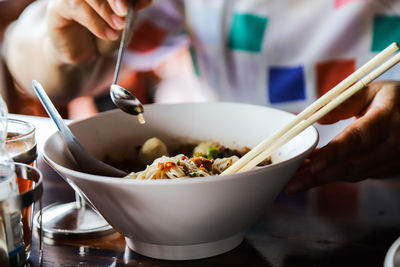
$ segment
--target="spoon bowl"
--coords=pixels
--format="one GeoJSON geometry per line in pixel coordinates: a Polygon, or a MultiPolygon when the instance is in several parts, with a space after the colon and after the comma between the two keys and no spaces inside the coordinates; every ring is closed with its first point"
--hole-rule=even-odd
{"type": "Polygon", "coordinates": [[[144,110],[142,105],[138,99],[126,89],[116,84],[112,84],[110,90],[110,95],[112,100],[116,106],[125,112],[133,115],[137,115],[142,114],[144,110]]]}

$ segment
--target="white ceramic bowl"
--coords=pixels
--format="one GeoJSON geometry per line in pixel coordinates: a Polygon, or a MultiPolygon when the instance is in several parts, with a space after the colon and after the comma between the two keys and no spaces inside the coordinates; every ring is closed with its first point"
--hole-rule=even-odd
{"type": "MultiPolygon", "coordinates": [[[[310,127],[280,149],[272,157],[274,164],[259,169],[232,175],[197,178],[168,180],[131,180],[91,175],[75,170],[60,136],[57,132],[47,140],[44,147],[44,159],[70,182],[74,183],[114,228],[126,237],[127,245],[133,250],[141,254],[155,258],[179,260],[203,258],[223,253],[239,245],[243,239],[244,231],[255,222],[279,193],[306,156],[313,150],[318,141],[318,133],[314,127],[310,127]]],[[[293,118],[292,114],[271,108],[253,105],[229,103],[187,103],[166,105],[145,105],[145,114],[146,124],[140,125],[135,117],[116,110],[99,114],[86,120],[74,122],[70,125],[71,129],[86,149],[99,159],[108,153],[115,157],[126,157],[147,139],[156,136],[171,146],[179,139],[214,140],[230,147],[253,147],[293,118]]]]}

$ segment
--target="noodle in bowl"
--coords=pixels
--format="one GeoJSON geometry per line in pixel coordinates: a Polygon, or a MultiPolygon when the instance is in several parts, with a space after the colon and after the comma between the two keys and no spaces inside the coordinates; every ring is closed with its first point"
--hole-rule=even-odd
{"type": "MultiPolygon", "coordinates": [[[[69,182],[74,184],[88,200],[116,230],[125,236],[129,248],[143,255],[160,259],[183,260],[204,258],[220,254],[235,248],[242,242],[245,230],[250,227],[272,202],[305,158],[315,147],[318,141],[318,133],[314,127],[309,127],[304,131],[272,155],[273,164],[246,172],[229,175],[171,179],[142,180],[138,179],[123,179],[86,174],[77,170],[59,134],[55,132],[46,142],[44,148],[44,159],[69,182]]],[[[188,140],[215,141],[232,148],[253,147],[293,118],[293,114],[266,107],[244,104],[215,102],[210,103],[160,104],[146,105],[144,115],[147,123],[141,126],[134,117],[117,110],[101,113],[93,117],[70,124],[71,129],[81,143],[92,155],[103,160],[106,155],[116,160],[129,158],[149,138],[158,137],[171,147],[188,140]]]]}

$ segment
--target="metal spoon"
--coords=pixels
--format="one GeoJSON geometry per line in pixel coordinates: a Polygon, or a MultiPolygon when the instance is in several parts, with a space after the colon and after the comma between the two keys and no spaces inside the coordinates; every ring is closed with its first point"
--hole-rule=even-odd
{"type": "Polygon", "coordinates": [[[120,68],[125,48],[128,38],[134,17],[135,13],[133,9],[133,5],[134,1],[132,0],[128,4],[128,11],[126,19],[126,25],[123,31],[120,44],[116,66],[114,76],[113,83],[110,88],[110,95],[113,102],[116,106],[125,112],[134,115],[138,115],[138,121],[143,124],[145,121],[142,113],[144,110],[142,105],[138,99],[134,95],[124,88],[117,84],[119,73],[120,68]]]}
{"type": "Polygon", "coordinates": [[[93,157],[79,142],[73,134],[60,115],[56,109],[43,88],[39,82],[33,80],[32,85],[34,90],[48,114],[53,121],[56,125],[62,136],[67,146],[74,158],[77,164],[82,171],[88,173],[96,175],[119,177],[127,176],[127,173],[102,162],[93,157]]]}

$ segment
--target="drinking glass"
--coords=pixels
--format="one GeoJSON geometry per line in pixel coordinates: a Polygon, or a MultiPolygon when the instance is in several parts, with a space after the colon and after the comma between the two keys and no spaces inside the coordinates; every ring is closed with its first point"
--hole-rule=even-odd
{"type": "MultiPolygon", "coordinates": [[[[36,129],[32,123],[21,120],[8,118],[7,125],[6,150],[15,163],[21,163],[36,167],[37,153],[37,148],[35,136],[36,129]]],[[[22,220],[24,232],[30,232],[30,234],[24,235],[25,249],[28,256],[29,256],[30,252],[32,224],[33,218],[34,206],[33,204],[21,209],[22,220]]],[[[21,193],[31,190],[34,183],[31,179],[20,178],[17,174],[19,191],[21,193]]]]}
{"type": "MultiPolygon", "coordinates": [[[[41,199],[43,191],[42,178],[41,172],[36,168],[26,164],[20,163],[15,163],[15,173],[19,183],[26,182],[23,190],[20,189],[19,194],[13,196],[0,201],[0,215],[3,220],[1,227],[2,236],[0,234],[0,243],[4,244],[10,238],[17,238],[11,233],[5,234],[5,229],[7,229],[7,223],[11,223],[12,227],[18,227],[12,224],[14,221],[3,219],[12,214],[17,214],[20,212],[21,216],[19,217],[22,223],[23,243],[24,241],[25,251],[17,252],[8,258],[8,256],[5,256],[6,252],[5,248],[1,245],[0,250],[2,256],[0,260],[0,266],[7,266],[9,265],[14,266],[20,266],[23,264],[30,266],[26,262],[29,258],[31,251],[31,245],[33,225],[33,211],[35,202],[41,199]]],[[[39,239],[39,261],[41,261],[42,249],[42,236],[39,232],[40,241],[39,239]]]]}
{"type": "MultiPolygon", "coordinates": [[[[26,121],[15,119],[8,119],[6,146],[7,151],[12,159],[16,162],[27,164],[36,167],[37,152],[37,148],[35,136],[35,127],[33,124],[26,121]]],[[[21,187],[25,186],[23,181],[21,187]]]]}
{"type": "MultiPolygon", "coordinates": [[[[46,207],[40,211],[43,215],[43,223],[38,212],[34,218],[34,223],[40,231],[42,231],[44,236],[50,238],[83,238],[96,237],[108,234],[114,232],[113,228],[93,209],[87,205],[83,197],[76,194],[76,202],[62,204],[55,203],[46,207]]],[[[6,144],[7,151],[14,161],[27,164],[40,169],[44,177],[54,177],[59,175],[52,170],[40,162],[41,160],[38,156],[36,138],[35,139],[36,131],[35,127],[32,123],[22,120],[9,118],[8,121],[6,144]]],[[[27,209],[23,211],[24,225],[31,221],[33,209],[27,209]]],[[[19,182],[20,191],[24,191],[31,186],[30,180],[23,180],[19,182]]]]}

